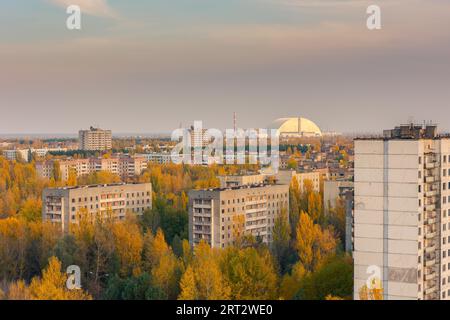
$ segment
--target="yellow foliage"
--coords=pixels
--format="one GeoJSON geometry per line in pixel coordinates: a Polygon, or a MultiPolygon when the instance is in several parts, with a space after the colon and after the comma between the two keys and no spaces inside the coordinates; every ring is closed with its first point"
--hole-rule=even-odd
{"type": "Polygon", "coordinates": [[[336,246],[336,240],[328,229],[324,230],[317,224],[315,224],[308,214],[301,212],[299,221],[296,230],[296,241],[295,245],[297,250],[300,261],[307,271],[313,271],[317,269],[325,259],[334,253],[336,246]]]}
{"type": "Polygon", "coordinates": [[[120,262],[121,268],[120,272],[122,276],[135,275],[139,275],[141,272],[140,265],[141,267],[141,254],[143,247],[143,239],[138,225],[128,220],[123,221],[112,224],[112,232],[114,236],[115,246],[120,262]]]}
{"type": "Polygon", "coordinates": [[[27,287],[23,281],[19,281],[10,285],[8,295],[8,299],[15,300],[90,300],[93,298],[81,289],[68,290],[66,286],[67,275],[61,272],[61,262],[55,257],[51,257],[48,264],[47,268],[43,270],[41,278],[37,277],[33,278],[29,287],[27,287]]]}
{"type": "Polygon", "coordinates": [[[195,280],[195,276],[193,270],[191,266],[189,266],[183,275],[180,282],[180,294],[178,298],[178,300],[195,300],[196,298],[196,294],[197,290],[195,280]]]}

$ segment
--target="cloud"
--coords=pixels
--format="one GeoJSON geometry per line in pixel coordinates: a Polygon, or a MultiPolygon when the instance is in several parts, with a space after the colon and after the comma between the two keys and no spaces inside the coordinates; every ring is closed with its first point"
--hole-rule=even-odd
{"type": "Polygon", "coordinates": [[[67,7],[71,5],[78,5],[81,9],[82,13],[85,13],[93,16],[114,18],[118,18],[118,13],[108,5],[107,0],[48,0],[58,6],[67,7]]]}

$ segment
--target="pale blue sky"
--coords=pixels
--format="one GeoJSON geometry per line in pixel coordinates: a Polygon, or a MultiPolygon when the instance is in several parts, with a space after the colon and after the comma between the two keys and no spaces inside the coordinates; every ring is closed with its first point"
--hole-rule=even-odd
{"type": "Polygon", "coordinates": [[[194,120],[203,120],[207,127],[231,127],[233,110],[238,113],[238,124],[243,127],[263,127],[278,117],[303,116],[311,119],[324,129],[345,132],[378,131],[413,117],[417,120],[436,120],[445,130],[450,130],[450,89],[450,1],[442,0],[190,0],[2,0],[0,6],[0,110],[7,115],[0,118],[0,133],[71,133],[94,124],[120,132],[150,132],[171,131],[181,123],[188,124],[194,120]],[[383,27],[382,31],[368,31],[365,26],[367,4],[378,2],[382,9],[383,27]],[[80,4],[83,12],[81,31],[68,31],[65,27],[67,3],[80,4]]]}

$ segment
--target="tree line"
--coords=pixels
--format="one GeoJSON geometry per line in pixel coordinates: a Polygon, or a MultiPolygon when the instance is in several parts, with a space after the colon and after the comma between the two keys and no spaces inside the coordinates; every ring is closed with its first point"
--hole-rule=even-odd
{"type": "MultiPolygon", "coordinates": [[[[32,164],[9,162],[0,158],[0,199],[4,199],[1,209],[4,218],[0,220],[0,297],[4,299],[346,299],[351,298],[353,287],[353,274],[351,258],[343,252],[341,240],[345,232],[342,222],[342,210],[334,210],[328,215],[323,214],[322,194],[312,190],[312,185],[306,182],[304,190],[300,190],[295,179],[290,187],[290,208],[276,220],[272,244],[268,246],[255,239],[246,239],[224,249],[211,248],[204,242],[192,249],[187,240],[188,235],[187,190],[194,188],[205,188],[219,186],[217,176],[221,174],[237,174],[242,169],[235,166],[216,166],[152,165],[137,179],[142,182],[151,182],[153,186],[153,208],[139,217],[128,215],[124,221],[114,221],[110,218],[93,221],[80,214],[80,224],[71,225],[68,233],[62,234],[56,226],[40,221],[40,193],[44,187],[59,184],[55,181],[43,181],[37,177],[32,164]],[[70,265],[78,265],[82,273],[82,289],[73,291],[65,288],[66,268],[70,265]],[[13,194],[14,202],[8,202],[9,193],[13,194]]],[[[257,167],[247,167],[246,171],[257,170],[257,167]]]]}

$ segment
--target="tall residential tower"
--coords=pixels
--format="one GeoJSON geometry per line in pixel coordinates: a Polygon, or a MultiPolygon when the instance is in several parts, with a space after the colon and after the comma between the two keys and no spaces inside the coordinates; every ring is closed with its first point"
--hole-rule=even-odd
{"type": "Polygon", "coordinates": [[[99,128],[90,127],[90,130],[79,130],[79,146],[80,150],[86,150],[97,151],[110,150],[112,147],[112,134],[111,130],[103,130],[99,128]]]}
{"type": "Polygon", "coordinates": [[[354,290],[356,299],[361,288],[371,276],[379,275],[385,299],[448,299],[450,295],[450,174],[450,138],[437,135],[437,127],[433,125],[403,125],[392,130],[385,131],[383,137],[355,139],[354,255],[354,290]]]}

